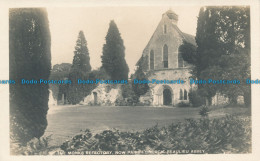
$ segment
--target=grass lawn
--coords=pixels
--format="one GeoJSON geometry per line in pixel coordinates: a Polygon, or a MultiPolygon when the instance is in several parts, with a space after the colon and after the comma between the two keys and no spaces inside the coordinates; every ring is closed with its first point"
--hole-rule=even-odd
{"type": "MultiPolygon", "coordinates": [[[[182,121],[189,118],[200,118],[199,112],[200,108],[189,108],[191,107],[183,108],[161,107],[115,107],[83,106],[52,106],[48,112],[47,118],[48,122],[48,126],[45,132],[45,136],[52,135],[53,140],[49,143],[52,145],[59,145],[82,130],[90,129],[92,133],[97,133],[106,130],[114,128],[118,129],[121,131],[132,131],[143,130],[151,127],[157,124],[160,126],[164,126],[176,122],[182,121]]],[[[222,117],[227,114],[244,113],[248,113],[248,108],[236,108],[216,108],[211,110],[209,117],[213,118],[218,117],[222,117]]]]}

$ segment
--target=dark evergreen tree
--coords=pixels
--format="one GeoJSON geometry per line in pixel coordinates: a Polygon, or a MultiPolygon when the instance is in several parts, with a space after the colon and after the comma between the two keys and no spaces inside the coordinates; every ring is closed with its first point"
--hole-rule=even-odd
{"type": "Polygon", "coordinates": [[[84,80],[85,79],[86,79],[88,72],[89,72],[91,71],[90,60],[87,45],[87,44],[83,31],[80,31],[79,34],[76,44],[74,54],[73,62],[69,76],[69,80],[73,81],[72,82],[72,84],[68,86],[67,95],[68,102],[72,104],[76,104],[83,100],[84,98],[89,92],[86,88],[87,88],[86,85],[82,84],[78,84],[78,79],[84,80]]]}
{"type": "Polygon", "coordinates": [[[125,59],[125,49],[122,38],[116,25],[114,21],[111,21],[109,27],[108,32],[106,36],[106,42],[103,47],[103,55],[101,56],[102,60],[102,66],[111,78],[113,80],[119,80],[123,79],[127,80],[128,78],[129,69],[125,59]]]}
{"type": "Polygon", "coordinates": [[[41,84],[27,85],[21,85],[21,79],[31,80],[48,79],[50,74],[51,64],[51,52],[50,48],[51,42],[47,13],[46,9],[40,8],[22,8],[20,9],[10,9],[9,14],[9,76],[11,80],[15,80],[16,84],[9,86],[10,90],[10,132],[11,140],[23,144],[35,137],[39,138],[43,135],[47,125],[47,121],[46,117],[48,109],[48,102],[49,96],[48,85],[41,84]]]}
{"type": "Polygon", "coordinates": [[[89,54],[87,46],[87,42],[84,35],[83,31],[80,31],[78,37],[75,48],[73,61],[72,66],[72,72],[75,71],[81,71],[85,73],[91,71],[90,60],[89,54]]]}

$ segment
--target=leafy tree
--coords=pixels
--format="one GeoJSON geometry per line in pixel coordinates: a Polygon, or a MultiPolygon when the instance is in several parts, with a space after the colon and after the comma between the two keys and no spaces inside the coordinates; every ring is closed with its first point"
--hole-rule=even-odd
{"type": "Polygon", "coordinates": [[[31,80],[48,79],[50,74],[51,64],[51,48],[50,50],[51,41],[48,18],[46,9],[40,8],[22,8],[18,9],[10,9],[9,14],[9,76],[11,80],[15,80],[16,84],[9,86],[10,90],[10,128],[11,140],[23,144],[35,137],[39,138],[43,135],[47,125],[47,121],[46,117],[48,109],[48,102],[49,96],[48,85],[43,84],[25,85],[21,85],[21,79],[31,80]]]}
{"type": "MultiPolygon", "coordinates": [[[[53,80],[61,80],[68,79],[70,71],[72,64],[68,63],[61,63],[63,64],[58,64],[54,65],[52,70],[51,71],[50,78],[48,79],[53,80]]],[[[67,93],[65,89],[67,88],[67,85],[61,84],[50,84],[49,86],[52,93],[54,99],[57,100],[58,98],[59,93],[67,93]]]]}
{"type": "Polygon", "coordinates": [[[144,61],[144,57],[142,55],[141,60],[138,65],[137,69],[133,77],[132,82],[132,86],[133,90],[138,97],[140,97],[140,96],[145,94],[149,89],[149,87],[147,83],[143,84],[134,84],[134,79],[141,80],[139,81],[147,80],[147,78],[144,72],[143,71],[141,63],[142,65],[142,61],[144,61]]]}
{"type": "Polygon", "coordinates": [[[73,64],[67,63],[63,63],[59,64],[55,64],[52,69],[51,72],[50,79],[62,79],[68,77],[70,69],[71,69],[72,65],[73,64]]]}
{"type": "Polygon", "coordinates": [[[101,56],[102,60],[102,66],[111,78],[113,80],[123,80],[121,79],[127,80],[128,78],[129,69],[125,59],[125,49],[122,38],[116,25],[114,21],[111,21],[109,25],[108,34],[107,32],[106,38],[106,42],[103,47],[103,55],[101,56]]]}
{"type": "Polygon", "coordinates": [[[84,99],[85,95],[85,91],[84,86],[86,85],[82,84],[78,84],[78,79],[85,79],[86,75],[84,74],[82,73],[84,72],[78,71],[74,71],[69,74],[69,80],[73,81],[72,82],[69,86],[68,84],[67,98],[69,103],[74,105],[79,103],[84,99]]]}
{"type": "MultiPolygon", "coordinates": [[[[90,71],[92,72],[87,73],[87,74],[85,78],[85,80],[91,80],[95,81],[97,79],[105,80],[109,79],[109,77],[105,71],[103,70],[105,69],[99,68],[101,69],[90,71]]],[[[98,84],[92,83],[94,84],[89,84],[84,86],[85,96],[89,95],[90,94],[92,93],[90,92],[98,86],[98,84]]]]}
{"type": "Polygon", "coordinates": [[[139,102],[139,96],[137,96],[133,89],[132,82],[134,80],[131,80],[127,83],[129,84],[125,84],[121,85],[121,89],[123,100],[120,101],[119,99],[119,103],[116,105],[123,106],[121,105],[125,106],[128,106],[137,105],[135,104],[139,102]]]}
{"type": "Polygon", "coordinates": [[[191,64],[195,64],[196,62],[197,61],[195,56],[196,52],[196,46],[192,45],[194,44],[189,43],[186,41],[185,40],[181,46],[180,46],[179,50],[182,55],[183,60],[184,60],[189,63],[191,64]]]}
{"type": "Polygon", "coordinates": [[[87,95],[88,91],[85,90],[86,86],[85,88],[86,85],[82,84],[78,84],[78,79],[83,79],[83,80],[87,77],[87,73],[91,71],[90,60],[88,51],[87,44],[83,31],[80,31],[79,34],[76,44],[74,54],[73,62],[69,76],[69,78],[72,82],[72,84],[68,86],[68,91],[67,96],[68,102],[72,104],[76,104],[83,100],[86,95],[87,95]]]}
{"type": "Polygon", "coordinates": [[[246,106],[250,107],[251,103],[251,85],[246,85],[246,79],[251,78],[250,65],[251,67],[250,58],[251,51],[250,46],[250,11],[249,7],[226,7],[219,14],[222,20],[219,24],[220,28],[217,33],[219,34],[219,42],[221,42],[221,45],[225,52],[221,56],[219,60],[219,66],[222,66],[223,70],[221,77],[221,79],[239,79],[242,83],[239,85],[231,85],[224,87],[220,88],[219,91],[229,97],[231,104],[237,104],[237,96],[243,95],[246,106]]]}
{"type": "MultiPolygon", "coordinates": [[[[208,98],[209,102],[211,102],[211,98],[218,92],[223,94],[230,98],[231,103],[235,104],[238,95],[244,95],[246,105],[250,104],[251,97],[250,96],[251,86],[245,84],[245,79],[249,78],[251,77],[250,70],[250,12],[249,7],[234,7],[201,7],[197,24],[196,40],[197,46],[196,52],[192,55],[184,54],[183,56],[184,60],[194,65],[192,73],[194,77],[205,80],[209,79],[228,80],[239,79],[242,83],[239,85],[220,85],[204,84],[198,86],[203,95],[208,98]]],[[[186,45],[185,50],[190,52],[192,48],[186,45]]]]}
{"type": "Polygon", "coordinates": [[[205,105],[205,98],[201,96],[201,92],[200,94],[199,90],[190,90],[188,96],[189,94],[189,99],[190,105],[191,103],[193,107],[198,107],[203,105],[204,103],[205,105]]]}

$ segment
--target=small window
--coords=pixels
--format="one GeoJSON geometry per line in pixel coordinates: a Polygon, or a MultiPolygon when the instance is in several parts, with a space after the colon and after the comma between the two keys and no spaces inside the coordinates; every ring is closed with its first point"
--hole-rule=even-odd
{"type": "Polygon", "coordinates": [[[154,70],[154,51],[152,49],[150,52],[150,70],[154,70]]]}
{"type": "Polygon", "coordinates": [[[183,92],[181,88],[180,90],[180,95],[179,100],[183,100],[183,92]]]}
{"type": "Polygon", "coordinates": [[[164,25],[164,34],[168,33],[167,32],[167,25],[164,25]]]}
{"type": "Polygon", "coordinates": [[[184,100],[187,100],[188,96],[188,94],[186,90],[184,90],[184,100]]]}
{"type": "Polygon", "coordinates": [[[164,68],[168,68],[168,46],[165,44],[163,48],[163,64],[164,68]]]}

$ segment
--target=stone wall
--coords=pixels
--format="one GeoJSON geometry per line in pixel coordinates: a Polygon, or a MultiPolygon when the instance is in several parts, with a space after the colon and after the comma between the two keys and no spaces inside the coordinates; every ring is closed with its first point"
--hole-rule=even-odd
{"type": "MultiPolygon", "coordinates": [[[[189,81],[189,77],[191,76],[189,68],[179,68],[175,69],[161,70],[151,72],[149,75],[148,79],[151,80],[155,79],[158,80],[184,80],[184,84],[149,84],[150,88],[150,97],[152,98],[151,105],[156,106],[160,106],[164,105],[163,98],[164,100],[163,91],[168,88],[171,92],[172,98],[172,106],[178,106],[178,104],[182,102],[188,104],[189,102],[189,98],[188,94],[190,90],[190,89],[195,88],[195,86],[191,86],[189,81]],[[185,101],[184,97],[184,93],[185,89],[187,93],[187,98],[185,101]],[[181,100],[180,94],[180,90],[182,90],[182,98],[181,100]]],[[[140,101],[147,100],[149,96],[146,95],[141,97],[140,101]]]]}
{"type": "Polygon", "coordinates": [[[115,103],[117,99],[122,97],[121,95],[121,91],[120,86],[113,85],[109,84],[99,84],[91,93],[91,94],[86,97],[85,97],[84,101],[81,102],[81,104],[86,105],[92,105],[109,106],[115,106],[115,103]]]}
{"type": "Polygon", "coordinates": [[[214,106],[223,105],[227,105],[229,103],[229,99],[223,95],[222,95],[218,93],[213,97],[212,98],[212,105],[214,106]]]}
{"type": "Polygon", "coordinates": [[[166,16],[168,15],[164,15],[152,37],[145,49],[144,48],[143,56],[148,56],[148,67],[150,70],[149,63],[150,65],[150,60],[149,55],[150,57],[150,51],[153,50],[154,52],[154,69],[163,69],[163,46],[166,45],[168,46],[168,68],[178,68],[178,54],[179,46],[183,43],[183,39],[178,32],[174,27],[172,21],[166,16]],[[167,33],[165,34],[163,30],[164,30],[164,25],[168,26],[167,27],[167,33]]]}

